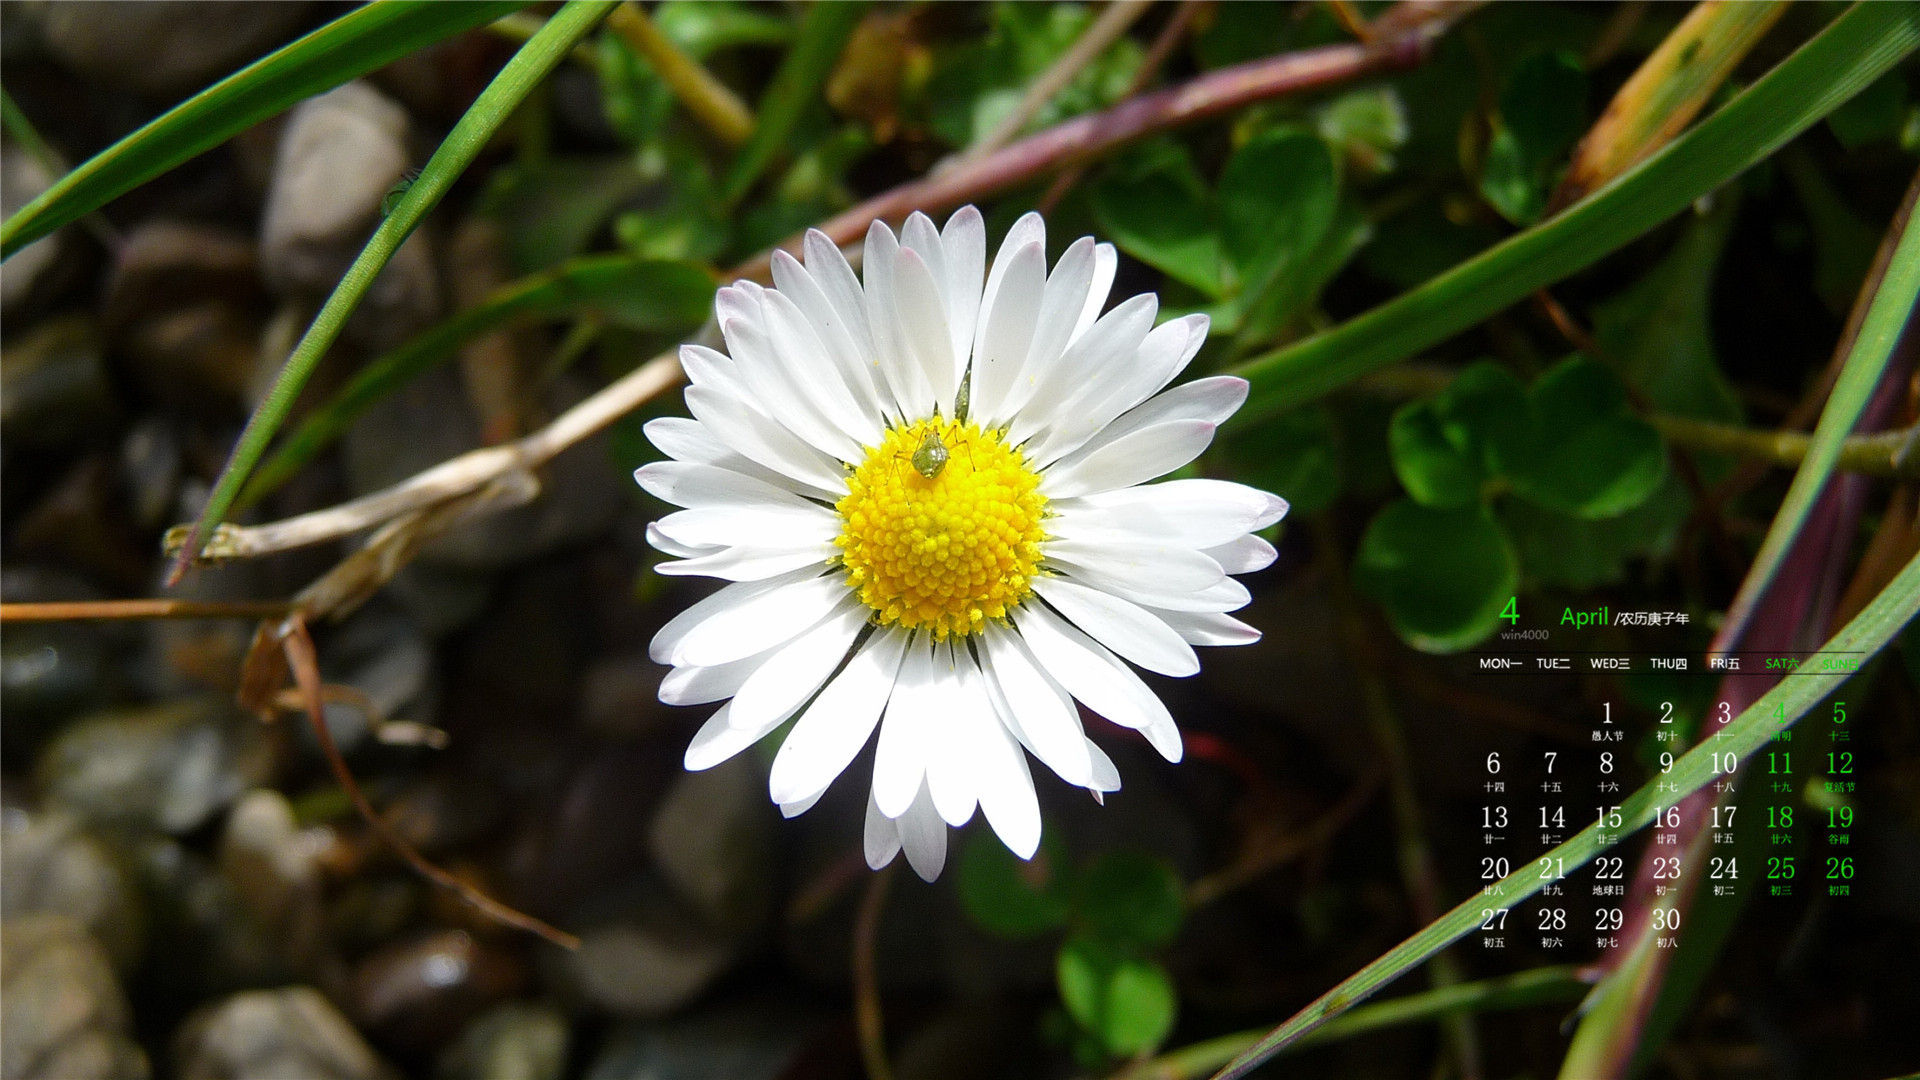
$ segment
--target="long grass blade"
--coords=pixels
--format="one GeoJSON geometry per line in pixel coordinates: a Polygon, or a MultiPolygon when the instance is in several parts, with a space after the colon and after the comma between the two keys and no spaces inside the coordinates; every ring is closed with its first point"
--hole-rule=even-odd
{"type": "Polygon", "coordinates": [[[1330,330],[1244,363],[1232,371],[1253,382],[1249,399],[1232,422],[1247,423],[1305,403],[1371,371],[1405,359],[1468,328],[1517,301],[1584,268],[1646,232],[1769,155],[1850,98],[1920,46],[1920,5],[1909,3],[1861,3],[1848,10],[1799,50],[1698,126],[1611,183],[1555,217],[1509,239],[1419,287],[1330,330]]]}
{"type": "MultiPolygon", "coordinates": [[[[1658,808],[1676,803],[1715,780],[1714,755],[1731,752],[1743,761],[1854,675],[1853,664],[1863,662],[1890,642],[1920,610],[1920,558],[1915,559],[1857,616],[1802,667],[1787,677],[1722,729],[1723,738],[1700,744],[1680,757],[1669,772],[1633,792],[1619,804],[1620,825],[1602,830],[1598,822],[1541,856],[1564,862],[1566,869],[1575,869],[1651,822],[1658,808]]],[[[1349,977],[1234,1059],[1214,1080],[1232,1080],[1246,1073],[1480,926],[1485,907],[1517,907],[1546,884],[1528,860],[1519,871],[1466,901],[1349,977]]]]}
{"type": "Polygon", "coordinates": [[[382,0],[352,11],[205,89],[77,167],[0,226],[0,258],[104,205],[115,198],[304,99],[344,83],[432,43],[494,20],[523,6],[524,0],[482,0],[454,3],[382,0]]]}
{"type": "Polygon", "coordinates": [[[809,104],[820,99],[820,91],[868,5],[857,0],[813,4],[808,8],[796,40],[762,96],[753,130],[723,182],[723,196],[728,203],[738,202],[779,153],[809,104]]]}
{"type": "Polygon", "coordinates": [[[507,63],[458,122],[356,258],[289,357],[265,399],[250,418],[205,507],[169,573],[168,584],[176,582],[200,550],[200,540],[218,525],[289,411],[320,357],[326,352],[387,261],[528,94],[613,6],[613,0],[569,0],[507,63]]]}

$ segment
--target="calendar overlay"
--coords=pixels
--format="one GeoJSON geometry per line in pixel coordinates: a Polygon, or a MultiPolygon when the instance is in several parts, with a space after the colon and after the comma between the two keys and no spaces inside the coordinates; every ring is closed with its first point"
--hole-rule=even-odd
{"type": "Polygon", "coordinates": [[[1692,688],[1668,701],[1627,700],[1625,695],[1583,706],[1587,741],[1576,747],[1488,753],[1483,760],[1472,879],[1481,883],[1483,904],[1479,943],[1483,950],[1526,951],[1573,957],[1607,955],[1650,936],[1654,948],[1677,948],[1683,919],[1703,905],[1809,894],[1849,898],[1856,869],[1851,845],[1856,814],[1852,717],[1844,700],[1827,701],[1743,764],[1731,751],[1715,755],[1713,784],[1659,808],[1647,841],[1618,844],[1586,866],[1570,870],[1544,854],[1588,825],[1621,827],[1619,804],[1625,794],[1671,770],[1675,759],[1696,743],[1712,747],[1718,730],[1780,680],[1814,670],[1857,670],[1865,655],[1816,658],[1815,652],[1759,649],[1701,654],[1681,647],[1594,648],[1596,635],[1614,642],[1701,637],[1683,614],[1597,610],[1547,630],[1509,630],[1492,648],[1460,658],[1480,677],[1493,680],[1578,677],[1586,685],[1621,686],[1629,677],[1661,676],[1663,686],[1692,688]],[[1523,904],[1509,904],[1498,882],[1531,863],[1545,884],[1523,904]]]}

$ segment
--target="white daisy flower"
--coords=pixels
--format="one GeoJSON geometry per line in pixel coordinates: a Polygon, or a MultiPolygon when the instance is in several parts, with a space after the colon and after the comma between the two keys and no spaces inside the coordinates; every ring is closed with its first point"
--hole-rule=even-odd
{"type": "Polygon", "coordinates": [[[877,870],[903,849],[917,873],[932,881],[944,863],[947,826],[962,826],[978,808],[1012,852],[1030,859],[1042,830],[1026,753],[1097,797],[1121,786],[1114,764],[1084,733],[1074,702],[1140,733],[1170,762],[1182,757],[1181,736],[1166,707],[1127,664],[1177,678],[1198,672],[1193,645],[1248,645],[1259,632],[1226,614],[1249,602],[1248,590],[1230,576],[1267,567],[1275,549],[1254,534],[1286,513],[1284,500],[1240,484],[1201,479],[1146,483],[1195,459],[1248,393],[1240,378],[1207,377],[1161,392],[1195,356],[1208,330],[1205,315],[1155,323],[1157,297],[1138,295],[1101,314],[1116,269],[1114,248],[1081,238],[1046,272],[1043,219],[1030,213],[1014,224],[987,272],[983,218],[967,206],[940,228],[916,212],[897,236],[880,221],[866,235],[863,282],[824,233],[806,235],[805,264],[776,251],[772,290],[744,280],[719,292],[715,308],[731,356],[693,345],[682,349],[691,418],[654,419],[645,431],[670,459],[637,470],[642,488],[680,509],[649,526],[649,542],[672,557],[661,573],[718,577],[733,582],[673,618],[651,641],[651,658],[672,666],[659,695],[668,704],[724,703],[691,740],[684,764],[697,771],[724,761],[798,715],[771,768],[770,795],[789,818],[811,807],[879,729],[865,835],[866,860],[877,870]]]}

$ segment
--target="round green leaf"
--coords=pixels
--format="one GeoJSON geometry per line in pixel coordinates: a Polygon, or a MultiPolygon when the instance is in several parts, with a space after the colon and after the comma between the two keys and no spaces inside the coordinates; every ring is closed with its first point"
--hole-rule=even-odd
{"type": "Polygon", "coordinates": [[[959,890],[963,906],[976,925],[997,936],[1013,939],[1033,937],[1064,926],[1071,909],[1070,877],[1065,856],[1053,833],[1044,833],[1042,846],[1030,862],[1018,859],[987,830],[976,829],[969,835],[959,861],[959,890]]]}
{"type": "Polygon", "coordinates": [[[1586,519],[1612,518],[1641,504],[1659,487],[1665,476],[1666,454],[1657,433],[1629,411],[1623,388],[1610,370],[1596,362],[1578,355],[1545,372],[1529,392],[1530,422],[1527,437],[1495,448],[1516,493],[1534,504],[1586,519]]]}
{"type": "Polygon", "coordinates": [[[1423,505],[1444,509],[1464,507],[1478,500],[1485,477],[1476,447],[1451,441],[1434,406],[1428,402],[1413,402],[1396,411],[1389,429],[1389,445],[1395,472],[1412,499],[1423,505]]]}
{"type": "Polygon", "coordinates": [[[1176,1012],[1176,991],[1163,967],[1149,960],[1123,960],[1111,974],[1105,989],[1101,1036],[1108,1050],[1120,1057],[1155,1049],[1171,1031],[1176,1012]]]}
{"type": "Polygon", "coordinates": [[[1149,948],[1171,941],[1178,932],[1184,913],[1183,887],[1178,875],[1165,860],[1139,852],[1115,851],[1102,856],[1080,876],[1079,889],[1078,922],[1083,929],[1113,942],[1149,948]]]}
{"type": "Polygon", "coordinates": [[[1056,979],[1061,998],[1068,1012],[1081,1027],[1091,1031],[1101,1030],[1106,1001],[1106,987],[1121,958],[1111,946],[1090,938],[1077,936],[1065,941],[1056,957],[1056,979]]]}
{"type": "Polygon", "coordinates": [[[1356,585],[1382,603],[1396,632],[1418,650],[1440,653],[1458,651],[1479,642],[1495,630],[1501,608],[1518,589],[1518,561],[1507,538],[1483,505],[1451,510],[1431,509],[1405,499],[1388,505],[1377,515],[1362,537],[1353,572],[1356,585]]]}

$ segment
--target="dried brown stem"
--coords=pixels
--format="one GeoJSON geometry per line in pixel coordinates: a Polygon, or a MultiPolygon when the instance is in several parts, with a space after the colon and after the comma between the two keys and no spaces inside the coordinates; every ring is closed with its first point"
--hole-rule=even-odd
{"type": "Polygon", "coordinates": [[[568,950],[579,948],[579,938],[491,898],[428,861],[377,814],[354,779],[330,733],[324,714],[324,694],[315,649],[304,619],[297,613],[288,617],[278,628],[284,653],[303,698],[305,708],[316,739],[336,779],[366,823],[416,871],[436,885],[452,893],[489,918],[506,926],[526,930],[568,950]]]}
{"type": "Polygon", "coordinates": [[[284,616],[292,606],[283,602],[203,602],[157,599],[22,603],[0,603],[0,623],[81,620],[111,620],[228,618],[257,619],[284,616]]]}
{"type": "Polygon", "coordinates": [[[897,862],[872,874],[859,906],[854,929],[852,962],[855,993],[855,1015],[863,1063],[869,1080],[891,1080],[892,1075],[885,1044],[883,1017],[879,993],[876,958],[878,927],[897,862]]]}
{"type": "Polygon", "coordinates": [[[956,168],[988,156],[1002,147],[1032,121],[1048,103],[1090,63],[1114,44],[1151,5],[1152,0],[1113,0],[1073,45],[1029,85],[1014,109],[984,137],[951,163],[950,168],[956,168]]]}

